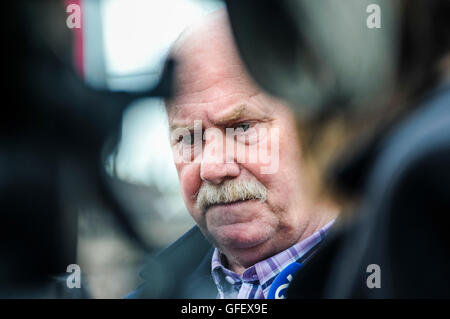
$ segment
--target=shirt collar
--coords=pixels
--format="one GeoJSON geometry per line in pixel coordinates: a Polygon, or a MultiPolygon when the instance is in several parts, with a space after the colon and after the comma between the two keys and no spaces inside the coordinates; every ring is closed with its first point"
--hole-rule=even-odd
{"type": "Polygon", "coordinates": [[[214,281],[218,287],[223,285],[223,281],[225,280],[231,285],[243,282],[258,282],[262,287],[266,295],[271,283],[282,270],[290,264],[302,258],[314,247],[323,240],[328,230],[334,222],[336,220],[333,220],[317,231],[308,237],[297,243],[285,250],[271,257],[259,262],[245,270],[241,276],[225,267],[221,260],[221,255],[217,247],[214,251],[212,258],[212,274],[214,281]]]}

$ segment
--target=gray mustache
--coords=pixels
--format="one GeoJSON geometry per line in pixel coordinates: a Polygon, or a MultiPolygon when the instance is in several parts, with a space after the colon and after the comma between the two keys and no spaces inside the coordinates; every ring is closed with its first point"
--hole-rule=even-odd
{"type": "Polygon", "coordinates": [[[227,180],[218,185],[207,182],[203,183],[197,195],[196,205],[202,211],[206,211],[210,206],[218,204],[223,204],[246,200],[259,200],[263,202],[267,199],[267,188],[258,181],[243,181],[227,180]]]}

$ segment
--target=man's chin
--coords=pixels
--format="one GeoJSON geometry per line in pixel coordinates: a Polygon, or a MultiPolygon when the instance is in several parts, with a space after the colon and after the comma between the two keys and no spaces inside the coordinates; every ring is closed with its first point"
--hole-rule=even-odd
{"type": "Polygon", "coordinates": [[[264,232],[262,228],[251,224],[253,223],[238,223],[234,224],[224,225],[216,228],[213,235],[215,239],[219,246],[226,248],[228,250],[242,250],[256,248],[264,243],[269,240],[270,236],[267,232],[264,232]]]}

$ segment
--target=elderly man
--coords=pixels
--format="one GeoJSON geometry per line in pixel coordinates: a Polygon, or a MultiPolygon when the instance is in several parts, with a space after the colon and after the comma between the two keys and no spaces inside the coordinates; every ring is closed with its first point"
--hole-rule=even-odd
{"type": "MultiPolygon", "coordinates": [[[[308,191],[308,181],[302,178],[302,155],[293,115],[286,105],[260,91],[247,75],[236,51],[225,12],[219,10],[183,33],[172,47],[171,55],[177,60],[176,95],[166,103],[171,134],[171,143],[184,201],[189,212],[197,225],[160,255],[158,260],[167,271],[165,285],[173,286],[161,296],[188,298],[194,297],[219,298],[267,298],[272,282],[281,271],[293,262],[304,261],[312,254],[337,215],[336,209],[324,202],[316,202],[308,191]]],[[[148,280],[132,296],[157,296],[150,291],[156,287],[153,270],[144,271],[142,276],[148,280]]]]}

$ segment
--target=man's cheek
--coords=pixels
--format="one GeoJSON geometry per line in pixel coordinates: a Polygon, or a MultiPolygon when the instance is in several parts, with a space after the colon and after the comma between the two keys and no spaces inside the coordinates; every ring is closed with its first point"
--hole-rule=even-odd
{"type": "MultiPolygon", "coordinates": [[[[245,161],[240,161],[248,166],[255,176],[259,176],[276,174],[279,168],[280,142],[280,136],[279,129],[275,127],[270,128],[262,127],[257,130],[257,142],[241,147],[245,147],[245,161]]],[[[242,144],[238,144],[240,147],[242,144]]]]}
{"type": "Polygon", "coordinates": [[[186,164],[182,166],[184,167],[180,167],[179,174],[181,190],[186,204],[190,206],[194,204],[195,202],[194,196],[198,191],[201,185],[200,173],[199,164],[186,164]]]}
{"type": "Polygon", "coordinates": [[[264,171],[262,168],[268,165],[265,163],[259,162],[255,162],[257,163],[248,163],[242,164],[242,167],[246,170],[267,188],[269,187],[273,180],[275,175],[277,174],[267,174],[261,173],[264,171]]]}

